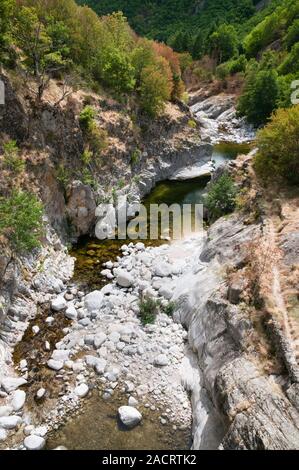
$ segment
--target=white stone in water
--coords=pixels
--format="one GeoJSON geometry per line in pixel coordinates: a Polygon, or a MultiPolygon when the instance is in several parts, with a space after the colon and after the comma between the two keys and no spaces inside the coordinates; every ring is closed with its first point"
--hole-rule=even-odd
{"type": "Polygon", "coordinates": [[[76,387],[74,391],[76,395],[80,398],[82,398],[86,397],[89,391],[89,388],[87,384],[83,383],[76,387]]]}
{"type": "Polygon", "coordinates": [[[50,351],[51,349],[50,344],[47,340],[45,343],[45,349],[46,351],[50,351]]]}
{"type": "Polygon", "coordinates": [[[46,392],[46,389],[45,388],[41,388],[36,392],[36,396],[38,399],[42,399],[44,396],[46,392]]]}
{"type": "Polygon", "coordinates": [[[51,306],[52,310],[57,311],[57,312],[62,310],[66,308],[67,307],[67,303],[63,295],[60,295],[51,301],[51,306]]]}
{"type": "Polygon", "coordinates": [[[138,401],[137,399],[132,396],[130,396],[128,401],[128,405],[132,407],[133,407],[137,406],[139,402],[138,401]]]}
{"type": "Polygon", "coordinates": [[[55,320],[53,316],[50,316],[46,318],[45,322],[49,325],[51,325],[55,320]]]}
{"type": "Polygon", "coordinates": [[[6,430],[10,430],[14,429],[19,425],[22,423],[22,419],[18,416],[13,415],[11,416],[5,416],[0,418],[0,429],[1,427],[4,428],[6,430]]]}
{"type": "Polygon", "coordinates": [[[126,271],[122,270],[118,270],[116,280],[117,284],[122,287],[126,288],[131,287],[134,281],[134,280],[131,274],[130,274],[126,271]]]}
{"type": "Polygon", "coordinates": [[[21,386],[26,384],[27,382],[28,381],[23,378],[11,377],[6,377],[2,379],[1,384],[2,388],[6,391],[5,392],[9,394],[10,393],[17,389],[21,386]]]}
{"type": "Polygon", "coordinates": [[[92,292],[85,296],[84,304],[85,302],[85,307],[88,311],[90,313],[95,310],[99,310],[101,308],[104,298],[104,296],[102,292],[97,290],[92,292]]]}
{"type": "Polygon", "coordinates": [[[45,446],[46,442],[44,438],[40,436],[35,435],[31,435],[27,437],[26,437],[24,441],[24,446],[25,446],[27,450],[42,450],[45,446]]]}
{"type": "Polygon", "coordinates": [[[63,363],[62,361],[58,361],[51,359],[47,362],[48,367],[51,369],[58,371],[62,369],[64,364],[63,363]]]}
{"type": "Polygon", "coordinates": [[[142,419],[142,416],[140,412],[135,408],[131,406],[121,406],[118,410],[120,420],[125,426],[131,429],[132,428],[139,424],[142,419]]]}
{"type": "Polygon", "coordinates": [[[25,403],[26,399],[26,395],[25,391],[21,390],[17,390],[13,392],[11,404],[15,412],[16,411],[20,411],[23,407],[25,403]]]}

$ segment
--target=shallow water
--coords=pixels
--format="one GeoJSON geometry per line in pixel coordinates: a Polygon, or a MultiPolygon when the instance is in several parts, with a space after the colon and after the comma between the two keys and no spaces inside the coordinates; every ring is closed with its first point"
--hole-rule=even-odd
{"type": "Polygon", "coordinates": [[[142,413],[143,418],[142,423],[132,430],[126,430],[118,420],[117,413],[118,407],[127,403],[127,395],[114,393],[112,400],[107,401],[103,400],[95,390],[90,398],[85,399],[84,408],[82,413],[69,419],[65,425],[58,431],[49,436],[47,443],[47,449],[53,449],[58,446],[63,445],[68,449],[77,450],[166,450],[175,449],[184,450],[190,448],[191,444],[191,434],[190,430],[173,429],[173,425],[169,423],[162,425],[159,418],[162,412],[152,411],[141,407],[137,407],[142,413]]]}

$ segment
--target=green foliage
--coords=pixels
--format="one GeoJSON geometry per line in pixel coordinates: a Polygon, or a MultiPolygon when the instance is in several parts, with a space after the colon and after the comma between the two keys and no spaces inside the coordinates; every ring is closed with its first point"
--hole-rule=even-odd
{"type": "Polygon", "coordinates": [[[132,166],[134,166],[138,164],[140,160],[141,155],[141,151],[137,148],[132,152],[131,157],[131,158],[130,162],[132,166]]]}
{"type": "Polygon", "coordinates": [[[43,209],[41,204],[34,194],[26,193],[28,192],[14,191],[9,198],[0,197],[0,234],[5,236],[9,241],[12,248],[19,253],[32,250],[32,249],[41,245],[39,240],[42,234],[42,221],[43,209]]]}
{"type": "Polygon", "coordinates": [[[293,24],[290,26],[284,39],[284,42],[288,50],[290,50],[295,43],[299,42],[299,19],[296,19],[293,24]]]}
{"type": "Polygon", "coordinates": [[[166,314],[167,316],[172,317],[176,308],[176,303],[172,301],[169,301],[165,306],[161,306],[161,308],[162,312],[166,314]]]}
{"type": "Polygon", "coordinates": [[[142,324],[144,325],[149,324],[153,324],[155,321],[157,315],[158,315],[160,307],[160,303],[159,301],[148,296],[147,296],[143,298],[142,298],[139,303],[139,316],[142,324]]]}
{"type": "Polygon", "coordinates": [[[298,144],[299,126],[299,106],[295,106],[289,109],[281,109],[276,112],[267,126],[258,133],[257,140],[258,152],[255,158],[254,166],[258,175],[264,179],[284,178],[289,182],[293,184],[299,184],[299,148],[298,144]]]}
{"type": "Polygon", "coordinates": [[[15,0],[1,0],[0,5],[0,48],[1,48],[7,45],[10,40],[10,32],[12,16],[15,4],[15,0]]]}
{"type": "Polygon", "coordinates": [[[128,92],[133,90],[135,85],[135,70],[132,64],[128,55],[119,50],[111,50],[106,54],[101,74],[103,80],[106,85],[112,88],[118,92],[128,92]]]}
{"type": "Polygon", "coordinates": [[[229,175],[225,174],[210,185],[208,193],[206,200],[206,206],[208,210],[210,220],[213,221],[224,215],[231,213],[235,209],[236,203],[237,190],[232,179],[229,175]]]}
{"type": "Polygon", "coordinates": [[[246,56],[243,54],[241,55],[235,59],[232,59],[228,64],[229,73],[232,74],[234,74],[244,72],[246,71],[247,61],[246,56]]]}
{"type": "Polygon", "coordinates": [[[10,170],[16,174],[22,173],[22,172],[25,168],[25,161],[20,157],[19,153],[19,149],[17,145],[16,141],[13,140],[6,143],[3,145],[4,151],[4,165],[10,170]]]}
{"type": "Polygon", "coordinates": [[[187,124],[188,124],[189,127],[193,129],[196,129],[197,127],[197,122],[193,119],[189,119],[187,124]]]}
{"type": "Polygon", "coordinates": [[[244,91],[238,102],[238,113],[247,117],[248,122],[256,126],[259,126],[265,124],[272,113],[276,108],[279,97],[279,90],[278,77],[276,71],[272,70],[265,70],[257,71],[254,67],[250,72],[246,80],[244,91]]]}
{"type": "Polygon", "coordinates": [[[216,60],[219,65],[235,56],[238,52],[238,38],[236,30],[232,25],[223,24],[211,35],[209,39],[210,47],[210,51],[212,55],[216,60]]]}
{"type": "Polygon", "coordinates": [[[285,59],[278,69],[278,72],[283,75],[285,75],[298,72],[299,70],[299,42],[292,47],[292,48],[290,52],[285,59]]]}
{"type": "MultiPolygon", "coordinates": [[[[201,30],[205,37],[210,30],[210,26],[214,22],[217,24],[224,23],[241,24],[255,12],[252,0],[210,0],[203,2],[194,2],[194,0],[93,0],[79,0],[82,4],[86,3],[95,9],[99,14],[106,14],[116,11],[123,11],[135,31],[140,35],[166,42],[172,45],[174,39],[184,41],[184,46],[188,45],[184,36],[191,34],[195,38],[201,30]],[[181,38],[176,39],[179,31],[181,38]]],[[[193,48],[193,40],[189,48],[193,48]]],[[[192,50],[188,51],[192,54],[192,50]]]]}
{"type": "Polygon", "coordinates": [[[88,165],[90,164],[92,160],[93,154],[89,149],[85,149],[81,157],[82,162],[84,165],[88,165]]]}
{"type": "Polygon", "coordinates": [[[161,60],[160,67],[159,64],[146,67],[142,70],[141,76],[140,95],[140,100],[143,110],[147,112],[150,116],[155,117],[163,110],[165,101],[170,100],[172,89],[170,71],[161,60]]]}
{"type": "Polygon", "coordinates": [[[94,125],[95,113],[94,109],[90,106],[88,105],[84,107],[79,116],[79,121],[81,129],[86,132],[90,131],[94,125]]]}

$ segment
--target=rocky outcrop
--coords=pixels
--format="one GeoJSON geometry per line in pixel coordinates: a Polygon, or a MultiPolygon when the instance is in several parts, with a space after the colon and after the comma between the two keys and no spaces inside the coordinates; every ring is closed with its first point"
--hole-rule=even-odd
{"type": "MultiPolygon", "coordinates": [[[[175,317],[188,328],[189,343],[198,356],[198,364],[202,373],[201,384],[193,383],[193,393],[200,398],[198,387],[204,387],[223,425],[223,435],[219,437],[219,446],[225,449],[296,449],[299,445],[299,413],[287,394],[294,397],[293,389],[287,390],[293,380],[290,375],[286,388],[279,385],[279,380],[265,372],[254,350],[252,342],[254,327],[245,304],[233,305],[227,299],[227,288],[223,273],[226,266],[234,267],[239,266],[244,262],[246,255],[246,244],[260,228],[254,225],[246,226],[240,218],[233,216],[228,219],[220,219],[209,230],[207,240],[199,257],[205,265],[196,276],[187,275],[181,279],[176,289],[174,298],[178,305],[175,317]]],[[[195,427],[194,449],[203,449],[207,431],[201,427],[199,433],[195,427]]],[[[200,423],[198,405],[196,400],[194,404],[195,423],[200,423]]]]}

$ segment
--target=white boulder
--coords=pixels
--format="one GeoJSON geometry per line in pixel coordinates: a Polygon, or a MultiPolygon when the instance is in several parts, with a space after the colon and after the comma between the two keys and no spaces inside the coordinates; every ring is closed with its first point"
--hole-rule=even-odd
{"type": "Polygon", "coordinates": [[[67,303],[63,295],[60,295],[51,301],[51,306],[52,310],[56,311],[57,312],[63,310],[67,307],[67,303]]]}
{"type": "Polygon", "coordinates": [[[142,416],[140,412],[135,408],[131,406],[121,406],[118,410],[120,420],[125,426],[131,429],[132,428],[138,425],[142,419],[142,416]]]}
{"type": "Polygon", "coordinates": [[[6,430],[11,430],[16,428],[16,427],[22,423],[22,421],[21,417],[13,415],[9,416],[5,416],[0,418],[0,429],[1,427],[6,430]]]}
{"type": "Polygon", "coordinates": [[[10,393],[17,389],[21,386],[26,384],[27,382],[24,378],[10,377],[6,377],[2,379],[1,384],[2,388],[6,391],[5,392],[9,394],[10,393]]]}
{"type": "Polygon", "coordinates": [[[14,411],[20,411],[23,407],[25,403],[26,399],[26,393],[22,390],[17,390],[13,392],[11,404],[12,406],[14,411]]]}
{"type": "Polygon", "coordinates": [[[97,290],[92,292],[85,296],[84,304],[85,302],[85,307],[88,311],[90,313],[95,310],[99,310],[101,307],[103,302],[104,296],[104,295],[101,291],[97,291],[97,290]]]}
{"type": "Polygon", "coordinates": [[[86,397],[89,391],[89,388],[87,384],[83,383],[76,387],[74,391],[76,395],[80,398],[82,398],[86,397]]]}
{"type": "Polygon", "coordinates": [[[50,359],[47,363],[48,367],[53,370],[58,371],[62,369],[64,364],[63,362],[58,360],[50,359]]]}
{"type": "Polygon", "coordinates": [[[24,446],[25,446],[27,450],[42,450],[45,446],[46,442],[44,438],[40,436],[35,435],[31,435],[27,437],[26,437],[24,441],[24,446]]]}
{"type": "Polygon", "coordinates": [[[122,270],[118,270],[116,280],[117,284],[122,287],[126,288],[131,287],[134,281],[134,280],[131,274],[130,274],[126,271],[122,270]]]}

